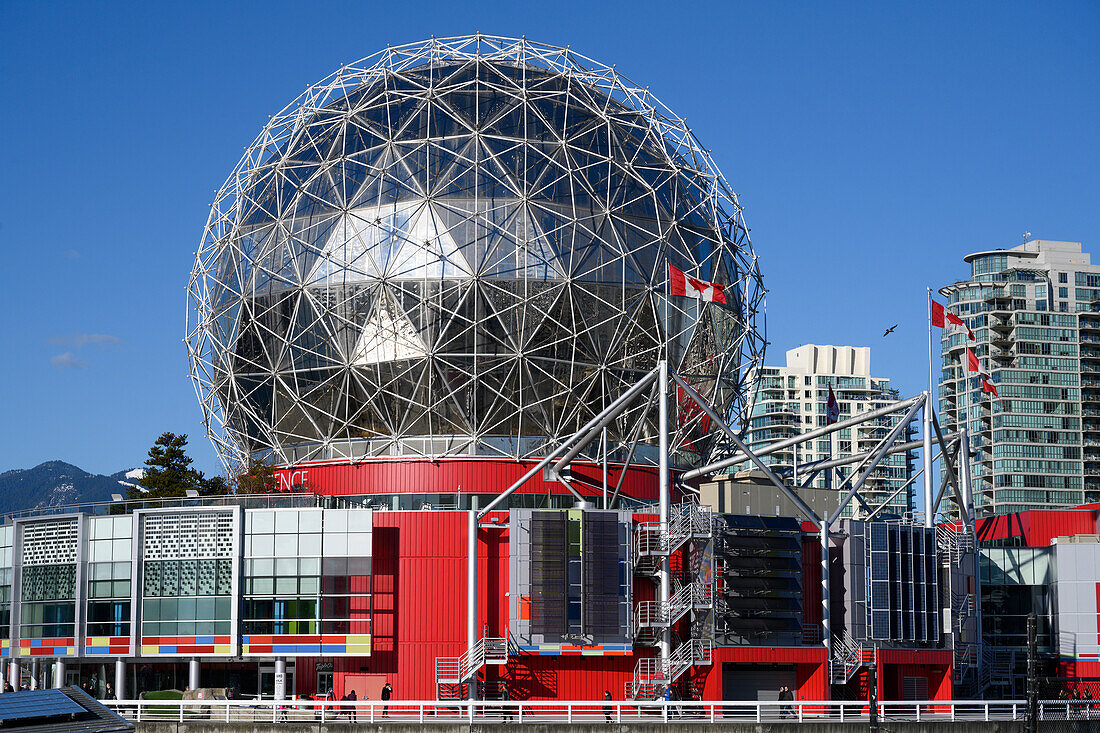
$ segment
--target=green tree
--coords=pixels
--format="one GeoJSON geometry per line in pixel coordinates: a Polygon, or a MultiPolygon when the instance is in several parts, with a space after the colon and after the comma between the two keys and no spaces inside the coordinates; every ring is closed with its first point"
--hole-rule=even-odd
{"type": "Polygon", "coordinates": [[[219,496],[231,493],[229,483],[223,476],[218,475],[207,478],[203,478],[199,489],[199,493],[204,496],[219,496]]]}
{"type": "Polygon", "coordinates": [[[272,466],[262,460],[252,458],[244,469],[236,476],[236,483],[237,493],[244,494],[269,494],[278,492],[278,481],[272,466]]]}
{"type": "Polygon", "coordinates": [[[155,442],[149,451],[144,476],[137,482],[145,492],[132,488],[129,490],[130,498],[168,498],[185,496],[187,490],[201,491],[205,480],[202,473],[191,468],[192,460],[186,453],[187,435],[164,432],[155,442]]]}

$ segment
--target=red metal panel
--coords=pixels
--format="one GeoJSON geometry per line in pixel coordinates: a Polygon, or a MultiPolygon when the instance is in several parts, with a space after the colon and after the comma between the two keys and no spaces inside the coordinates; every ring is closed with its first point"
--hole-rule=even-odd
{"type": "Polygon", "coordinates": [[[803,623],[804,628],[819,628],[822,623],[821,551],[821,546],[817,537],[813,535],[805,535],[802,541],[802,591],[803,623]]]}
{"type": "MultiPolygon", "coordinates": [[[[327,495],[356,495],[410,493],[489,493],[503,491],[534,466],[534,462],[479,457],[475,458],[453,458],[431,461],[424,459],[373,459],[353,464],[346,462],[317,462],[276,469],[276,473],[282,490],[300,486],[327,495]]],[[[626,470],[622,491],[626,496],[656,501],[658,490],[657,471],[651,467],[633,466],[626,470]]],[[[593,462],[575,461],[572,465],[575,487],[584,495],[597,496],[602,492],[601,467],[593,462]]],[[[569,492],[557,481],[545,482],[540,472],[518,489],[519,493],[564,494],[569,492]]],[[[614,487],[622,471],[622,466],[610,466],[609,471],[609,487],[614,487]]]]}
{"type": "Polygon", "coordinates": [[[1028,547],[1048,547],[1054,537],[1084,534],[1093,534],[1097,532],[1097,510],[1077,508],[1057,510],[1035,510],[981,519],[977,526],[979,540],[985,542],[1016,537],[1021,537],[1028,547]]]}

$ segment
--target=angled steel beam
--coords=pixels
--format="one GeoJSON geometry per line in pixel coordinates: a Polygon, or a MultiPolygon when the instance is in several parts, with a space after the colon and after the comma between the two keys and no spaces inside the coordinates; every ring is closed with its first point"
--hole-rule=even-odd
{"type": "MultiPolygon", "coordinates": [[[[815,429],[784,440],[777,441],[755,451],[756,456],[761,457],[802,442],[880,417],[907,409],[915,402],[922,399],[922,395],[897,402],[830,425],[815,429]]],[[[683,476],[683,480],[691,480],[743,462],[749,458],[742,448],[741,452],[708,465],[688,471],[683,476]]]]}
{"type": "Polygon", "coordinates": [[[923,406],[926,398],[922,395],[917,398],[901,421],[896,425],[882,442],[872,458],[857,480],[853,482],[851,487],[838,507],[827,520],[826,527],[831,527],[838,517],[872,472],[886,455],[886,453],[923,406]]]}
{"type": "MultiPolygon", "coordinates": [[[[873,454],[873,450],[833,459],[827,459],[803,465],[801,469],[822,470],[862,462],[873,454]]],[[[907,452],[920,448],[923,444],[923,439],[894,445],[888,452],[888,455],[907,452]]],[[[954,432],[945,436],[950,440],[955,436],[954,432]]],[[[776,473],[780,475],[786,475],[787,469],[776,473]]]]}
{"type": "MultiPolygon", "coordinates": [[[[938,513],[941,504],[946,492],[948,485],[948,478],[946,472],[943,472],[941,476],[941,485],[937,494],[934,509],[938,513]]],[[[941,454],[941,458],[946,461],[951,460],[952,456],[957,458],[959,442],[957,439],[949,441],[949,449],[947,455],[941,454]]]]}
{"type": "Polygon", "coordinates": [[[694,389],[675,373],[671,376],[684,391],[735,444],[759,469],[763,471],[771,483],[777,487],[799,510],[803,515],[817,526],[821,526],[822,522],[821,518],[757,456],[694,389]]]}
{"type": "MultiPolygon", "coordinates": [[[[612,508],[618,497],[626,475],[626,471],[631,462],[638,443],[637,439],[644,421],[644,413],[643,417],[639,419],[635,426],[630,441],[630,447],[624,462],[620,471],[620,475],[616,484],[615,489],[605,508],[612,508]]],[[[646,404],[644,412],[648,413],[653,404],[654,399],[658,391],[658,386],[654,384],[646,404]]]]}
{"type": "MultiPolygon", "coordinates": [[[[966,524],[970,524],[970,518],[965,499],[961,490],[958,479],[950,460],[944,459],[943,466],[949,484],[952,488],[959,506],[961,517],[966,524]]],[[[935,433],[936,438],[940,444],[942,454],[945,444],[944,438],[936,417],[933,412],[930,421],[935,433]]],[[[965,425],[960,432],[960,450],[967,450],[969,446],[963,446],[961,441],[966,435],[965,425]]],[[[938,509],[938,501],[934,505],[930,503],[929,511],[933,513],[938,509]]]]}
{"type": "Polygon", "coordinates": [[[867,520],[873,519],[876,514],[889,505],[890,502],[899,494],[908,487],[913,484],[916,479],[923,473],[924,468],[922,467],[900,487],[893,492],[884,500],[880,504],[877,508],[873,510],[867,518],[867,520]]]}
{"type": "MultiPolygon", "coordinates": [[[[618,416],[621,410],[601,412],[602,417],[589,424],[591,426],[566,454],[556,461],[552,469],[553,473],[558,474],[591,442],[618,416]]],[[[631,399],[657,376],[654,372],[644,377],[622,396],[631,395],[631,399]]],[[[617,404],[618,400],[612,404],[617,404]]]]}
{"type": "Polygon", "coordinates": [[[512,493],[571,447],[578,440],[589,434],[593,426],[597,425],[608,416],[615,417],[646,387],[656,378],[659,372],[659,368],[655,368],[609,405],[579,430],[552,451],[519,479],[487,505],[478,515],[478,520],[484,519],[491,510],[503,501],[512,493]]]}

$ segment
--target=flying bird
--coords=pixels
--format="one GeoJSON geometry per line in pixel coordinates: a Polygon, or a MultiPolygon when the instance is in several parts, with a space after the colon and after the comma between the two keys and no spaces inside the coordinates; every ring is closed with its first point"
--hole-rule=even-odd
{"type": "Polygon", "coordinates": [[[894,332],[898,325],[896,322],[894,325],[890,327],[884,332],[883,337],[887,336],[893,332],[894,332]]]}

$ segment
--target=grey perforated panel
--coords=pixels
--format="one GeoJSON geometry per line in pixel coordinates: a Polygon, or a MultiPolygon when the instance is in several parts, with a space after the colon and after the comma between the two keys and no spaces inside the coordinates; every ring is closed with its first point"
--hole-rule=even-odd
{"type": "Polygon", "coordinates": [[[154,514],[144,516],[143,557],[147,560],[203,558],[229,558],[233,556],[236,533],[232,511],[210,511],[154,514]]]}
{"type": "Polygon", "coordinates": [[[78,550],[76,517],[56,520],[27,523],[23,524],[22,561],[23,566],[44,565],[55,565],[76,563],[78,550]]]}

